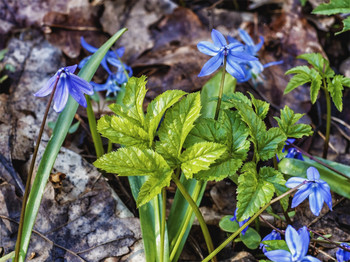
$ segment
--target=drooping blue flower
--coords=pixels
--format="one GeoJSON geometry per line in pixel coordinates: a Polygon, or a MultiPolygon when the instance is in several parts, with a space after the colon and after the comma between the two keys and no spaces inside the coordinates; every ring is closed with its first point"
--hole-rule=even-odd
{"type": "MultiPolygon", "coordinates": [[[[336,257],[338,262],[346,262],[350,260],[350,253],[349,251],[345,251],[344,249],[339,248],[336,253],[336,257]]],[[[345,247],[349,249],[350,249],[350,246],[345,243],[342,243],[341,246],[345,247]]]]}
{"type": "Polygon", "coordinates": [[[211,33],[213,43],[207,41],[203,41],[198,43],[197,47],[199,51],[205,54],[213,57],[206,62],[198,76],[200,77],[212,74],[215,71],[222,65],[225,57],[226,57],[226,66],[225,70],[230,74],[237,79],[243,79],[246,77],[244,72],[243,65],[249,61],[255,61],[259,59],[249,54],[244,50],[244,46],[238,42],[228,44],[224,36],[217,30],[213,29],[211,33]]]}
{"type": "Polygon", "coordinates": [[[96,92],[101,91],[107,91],[106,96],[110,96],[112,93],[114,97],[115,96],[116,96],[118,91],[120,90],[120,86],[116,80],[116,78],[114,74],[110,75],[109,76],[104,84],[98,84],[94,82],[91,82],[92,86],[93,84],[94,89],[96,92]]]}
{"type": "Polygon", "coordinates": [[[332,209],[332,199],[329,185],[325,181],[320,179],[320,175],[318,171],[315,167],[309,167],[307,170],[307,179],[299,177],[292,177],[286,182],[286,186],[290,188],[294,188],[301,183],[308,182],[301,186],[295,194],[292,201],[292,208],[296,207],[308,197],[309,201],[310,209],[313,214],[317,216],[319,215],[325,201],[331,211],[332,209]]]}
{"type": "MultiPolygon", "coordinates": [[[[107,63],[108,58],[112,58],[117,59],[123,56],[125,50],[123,46],[115,51],[113,51],[109,50],[104,57],[101,62],[102,67],[109,73],[107,74],[112,74],[112,72],[109,68],[108,64],[107,63]]],[[[90,45],[85,41],[83,37],[81,37],[81,44],[85,50],[86,49],[88,52],[93,53],[94,53],[99,49],[95,47],[90,45]]],[[[89,56],[85,58],[79,63],[79,68],[82,68],[85,64],[91,57],[92,56],[89,56]]]]}
{"type": "MultiPolygon", "coordinates": [[[[250,217],[242,221],[237,221],[237,207],[234,213],[234,216],[229,220],[234,221],[236,221],[239,225],[239,227],[242,227],[250,218],[250,217]]],[[[248,226],[241,231],[242,235],[244,235],[248,229],[248,226]]]]}
{"type": "MultiPolygon", "coordinates": [[[[241,79],[237,79],[238,82],[245,82],[249,80],[250,78],[258,76],[264,69],[265,68],[275,65],[278,65],[283,63],[283,61],[276,61],[268,63],[264,65],[258,60],[254,61],[248,61],[243,68],[245,72],[245,78],[241,79]]],[[[256,56],[258,51],[260,50],[264,42],[264,38],[260,35],[260,41],[257,45],[254,42],[247,32],[243,29],[239,29],[239,35],[242,40],[245,44],[244,49],[246,52],[252,56],[256,56]]],[[[229,43],[235,43],[240,42],[234,38],[230,36],[228,36],[229,43]]]]}
{"type": "MultiPolygon", "coordinates": [[[[291,158],[298,159],[304,161],[304,159],[301,153],[296,149],[292,147],[293,148],[289,148],[287,153],[285,157],[287,158],[291,158]]],[[[286,145],[289,145],[295,142],[295,139],[293,138],[289,138],[288,140],[287,138],[286,145]]],[[[286,149],[285,146],[284,146],[282,150],[283,154],[284,153],[286,149]]]]}
{"type": "Polygon", "coordinates": [[[297,231],[293,227],[288,225],[285,236],[285,240],[290,252],[285,250],[276,250],[268,251],[264,253],[271,261],[278,262],[320,262],[320,260],[311,256],[306,256],[310,240],[309,232],[305,226],[297,231]]]}
{"type": "MultiPolygon", "coordinates": [[[[281,235],[278,231],[274,230],[272,230],[272,232],[264,237],[261,242],[271,240],[281,240],[281,235]]],[[[266,251],[265,244],[261,243],[260,246],[260,247],[265,254],[266,251]]]]}
{"type": "Polygon", "coordinates": [[[78,66],[77,65],[65,67],[59,69],[54,76],[50,78],[45,86],[33,95],[39,97],[43,97],[49,95],[53,91],[55,84],[56,80],[59,79],[57,85],[53,100],[54,104],[53,109],[57,112],[61,112],[64,108],[67,102],[69,94],[81,105],[85,107],[87,106],[87,103],[84,94],[91,95],[93,94],[93,89],[92,85],[83,79],[73,74],[78,66]]]}

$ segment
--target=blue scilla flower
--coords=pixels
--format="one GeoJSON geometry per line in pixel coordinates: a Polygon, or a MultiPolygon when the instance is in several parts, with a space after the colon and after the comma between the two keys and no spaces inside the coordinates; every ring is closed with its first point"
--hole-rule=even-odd
{"type": "MultiPolygon", "coordinates": [[[[281,235],[278,231],[274,230],[272,230],[272,232],[264,237],[261,242],[271,240],[281,240],[281,235]]],[[[260,246],[260,247],[265,254],[266,251],[265,244],[261,243],[260,246]]]]}
{"type": "Polygon", "coordinates": [[[213,43],[207,41],[203,41],[198,43],[197,47],[199,51],[205,54],[213,57],[206,62],[198,76],[200,77],[212,74],[215,71],[223,64],[225,57],[226,59],[226,66],[225,70],[230,74],[237,79],[243,79],[246,77],[244,72],[243,65],[249,61],[255,61],[259,59],[249,54],[244,50],[244,46],[238,42],[228,44],[224,36],[217,30],[213,29],[211,35],[213,43]]]}
{"type": "Polygon", "coordinates": [[[110,75],[109,76],[104,84],[99,84],[92,82],[91,83],[93,86],[95,91],[107,91],[106,95],[107,97],[111,95],[116,96],[118,91],[120,90],[120,86],[118,83],[114,74],[110,75]]]}
{"type": "Polygon", "coordinates": [[[83,79],[73,74],[78,66],[74,65],[72,66],[64,67],[59,69],[54,76],[50,78],[45,86],[33,95],[39,97],[43,97],[49,95],[53,91],[57,78],[58,80],[57,85],[53,100],[54,100],[54,105],[53,107],[56,112],[61,112],[64,108],[67,102],[69,94],[81,105],[85,107],[87,106],[87,103],[84,94],[91,95],[93,94],[93,89],[92,85],[83,79]]]}
{"type": "MultiPolygon", "coordinates": [[[[250,218],[250,217],[242,221],[237,221],[237,207],[234,213],[234,216],[229,220],[234,221],[236,221],[239,225],[239,227],[242,227],[250,218]]],[[[243,229],[241,233],[243,234],[241,235],[244,235],[248,229],[248,225],[247,227],[243,229]]]]}
{"type": "Polygon", "coordinates": [[[117,68],[117,72],[115,74],[115,79],[119,85],[123,85],[122,84],[127,82],[128,78],[132,76],[133,72],[131,67],[125,64],[122,64],[122,62],[120,60],[113,57],[108,57],[107,60],[110,64],[117,68]],[[128,76],[124,73],[126,72],[128,75],[128,76]]]}
{"type": "MultiPolygon", "coordinates": [[[[346,262],[350,260],[350,253],[349,251],[345,251],[344,249],[339,248],[337,252],[336,253],[336,257],[338,262],[346,262]]],[[[341,246],[348,248],[350,251],[350,246],[345,243],[342,243],[341,246]]]]}
{"type": "Polygon", "coordinates": [[[299,177],[291,177],[286,183],[286,187],[293,188],[302,183],[308,182],[305,185],[301,186],[295,194],[292,201],[292,208],[296,207],[308,197],[309,201],[310,209],[313,214],[317,216],[319,215],[325,201],[331,211],[332,209],[332,199],[329,185],[324,181],[320,179],[320,175],[318,171],[315,167],[309,167],[307,170],[307,179],[299,177]]]}
{"type": "Polygon", "coordinates": [[[264,253],[271,261],[278,262],[320,262],[320,260],[311,256],[306,256],[310,240],[309,232],[305,226],[297,231],[293,227],[288,225],[285,236],[285,240],[290,252],[285,250],[276,250],[268,251],[264,253]]]}
{"type": "MultiPolygon", "coordinates": [[[[268,63],[264,65],[258,60],[254,60],[256,61],[248,61],[243,68],[245,72],[245,78],[241,79],[237,79],[238,82],[245,82],[249,80],[250,78],[258,76],[264,69],[265,68],[275,65],[278,65],[283,63],[283,61],[276,61],[268,63]]],[[[260,41],[257,45],[254,42],[247,32],[243,29],[239,29],[239,35],[242,40],[245,44],[244,49],[246,52],[252,56],[256,56],[258,51],[260,50],[264,42],[264,38],[260,35],[260,41]]],[[[240,42],[234,38],[228,35],[228,39],[229,43],[235,43],[240,42]]]]}
{"type": "MultiPolygon", "coordinates": [[[[109,73],[107,74],[112,74],[112,73],[107,63],[108,58],[113,58],[117,59],[123,56],[125,50],[123,46],[115,51],[108,51],[104,57],[101,62],[102,67],[109,73]]],[[[90,45],[85,41],[83,37],[81,37],[81,44],[85,50],[86,49],[88,52],[93,53],[94,53],[99,49],[95,47],[90,45]]],[[[91,57],[92,56],[89,56],[85,58],[79,63],[79,68],[82,68],[91,57]]]]}

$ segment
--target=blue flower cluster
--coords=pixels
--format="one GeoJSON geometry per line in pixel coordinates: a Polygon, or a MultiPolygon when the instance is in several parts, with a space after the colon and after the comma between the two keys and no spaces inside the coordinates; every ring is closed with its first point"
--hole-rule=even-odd
{"type": "MultiPolygon", "coordinates": [[[[106,70],[109,75],[105,83],[99,84],[92,82],[91,83],[94,87],[94,91],[107,91],[106,96],[116,96],[121,87],[128,81],[128,77],[131,77],[133,72],[131,67],[121,62],[120,58],[123,56],[125,50],[123,46],[115,51],[108,51],[104,58],[103,58],[101,62],[101,66],[106,70]],[[108,64],[116,68],[116,71],[114,72],[111,70],[108,64]]],[[[94,53],[99,49],[90,45],[85,41],[83,37],[81,37],[81,44],[89,53],[94,53]]],[[[82,68],[86,62],[90,59],[91,56],[88,56],[81,61],[78,68],[82,68]]]]}
{"type": "Polygon", "coordinates": [[[283,63],[283,61],[272,62],[264,65],[261,64],[256,56],[258,51],[260,50],[264,42],[264,38],[260,37],[261,41],[255,45],[252,39],[247,32],[241,29],[239,31],[240,37],[245,44],[245,45],[232,37],[228,36],[228,43],[224,36],[217,30],[213,29],[211,34],[213,42],[203,41],[198,43],[197,47],[200,52],[213,57],[204,65],[198,76],[204,76],[209,75],[218,69],[222,65],[223,65],[226,58],[226,65],[225,70],[230,74],[237,79],[238,82],[245,82],[252,78],[257,76],[267,67],[283,63]]]}

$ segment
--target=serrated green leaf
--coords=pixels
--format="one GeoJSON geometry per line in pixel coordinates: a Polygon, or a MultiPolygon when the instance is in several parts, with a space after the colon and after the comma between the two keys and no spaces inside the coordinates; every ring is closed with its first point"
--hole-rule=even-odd
{"type": "Polygon", "coordinates": [[[93,164],[98,168],[100,168],[110,173],[115,173],[121,176],[136,176],[155,175],[159,173],[163,173],[171,170],[169,166],[166,162],[162,156],[152,150],[148,149],[142,149],[135,147],[125,147],[118,150],[104,155],[97,160],[93,164]]]}
{"type": "Polygon", "coordinates": [[[182,149],[183,144],[188,134],[194,126],[194,122],[199,116],[201,108],[200,99],[200,95],[197,91],[197,93],[192,93],[183,98],[180,102],[176,104],[166,112],[164,119],[159,129],[158,134],[160,141],[159,148],[167,149],[169,155],[175,159],[179,159],[182,149]]]}
{"type": "Polygon", "coordinates": [[[280,128],[271,128],[266,132],[264,132],[262,136],[257,141],[257,152],[259,156],[259,160],[265,161],[271,158],[276,154],[279,147],[279,145],[284,144],[284,143],[287,138],[284,134],[280,128]]]}
{"type": "Polygon", "coordinates": [[[321,4],[315,8],[315,9],[311,12],[315,14],[330,15],[341,13],[350,13],[350,1],[348,0],[332,0],[328,3],[325,3],[321,4]]]}
{"type": "Polygon", "coordinates": [[[224,126],[229,130],[229,134],[231,134],[228,145],[230,154],[231,154],[232,158],[244,160],[247,158],[247,154],[250,148],[250,141],[247,139],[249,135],[249,130],[247,125],[242,120],[240,116],[237,111],[225,110],[222,116],[223,127],[224,126]]]}
{"type": "Polygon", "coordinates": [[[270,182],[264,180],[264,177],[259,177],[256,170],[256,166],[254,162],[249,162],[244,165],[242,169],[243,173],[239,176],[238,181],[238,186],[237,190],[238,194],[237,199],[237,220],[242,221],[254,215],[260,208],[271,200],[275,191],[274,185],[270,182]]]}
{"type": "Polygon", "coordinates": [[[342,100],[343,94],[343,87],[342,82],[343,76],[339,75],[336,75],[331,81],[327,79],[327,85],[328,91],[329,91],[332,98],[332,100],[337,109],[341,112],[343,108],[343,104],[342,100]]]}
{"type": "Polygon", "coordinates": [[[335,35],[337,35],[346,31],[350,30],[350,16],[346,18],[343,20],[343,27],[342,31],[336,32],[335,35]]]}
{"type": "Polygon", "coordinates": [[[128,80],[126,87],[125,95],[123,99],[123,105],[121,106],[115,104],[110,107],[116,114],[124,116],[126,115],[131,118],[138,123],[142,127],[144,126],[145,118],[143,110],[143,104],[145,96],[147,91],[145,87],[146,85],[146,76],[141,76],[140,78],[132,77],[128,80]]]}
{"type": "Polygon", "coordinates": [[[180,157],[181,162],[181,168],[183,172],[187,179],[192,178],[193,174],[195,174],[202,170],[208,170],[210,165],[216,161],[226,150],[225,146],[220,144],[209,142],[201,142],[194,145],[187,149],[182,153],[180,157]]]}
{"type": "Polygon", "coordinates": [[[227,127],[220,122],[210,118],[199,118],[196,122],[194,127],[188,135],[185,141],[184,146],[186,148],[200,142],[212,142],[224,144],[228,144],[228,132],[227,127]]]}
{"type": "Polygon", "coordinates": [[[220,229],[226,232],[233,233],[237,231],[240,228],[238,223],[235,221],[231,221],[230,219],[234,216],[230,215],[227,215],[220,219],[219,225],[220,229]]]}
{"type": "Polygon", "coordinates": [[[242,93],[240,92],[235,92],[228,95],[223,96],[223,101],[227,103],[227,104],[231,104],[230,108],[236,105],[237,103],[237,102],[246,104],[251,107],[252,105],[251,99],[250,101],[249,98],[242,93]]]}
{"type": "Polygon", "coordinates": [[[342,76],[344,77],[341,79],[341,81],[342,85],[348,87],[350,87],[350,78],[342,76]]]}
{"type": "Polygon", "coordinates": [[[182,96],[186,94],[187,93],[181,90],[169,90],[158,96],[148,105],[146,118],[145,120],[146,126],[148,130],[150,142],[150,144],[152,143],[157,129],[162,118],[166,110],[176,103],[182,96]]]}
{"type": "Polygon", "coordinates": [[[267,251],[278,250],[285,250],[290,252],[288,246],[284,240],[268,240],[261,242],[266,245],[265,247],[267,251]]]}
{"type": "Polygon", "coordinates": [[[308,61],[308,63],[312,65],[318,72],[319,73],[323,75],[324,70],[328,68],[326,67],[329,67],[329,62],[319,53],[307,53],[297,56],[298,59],[302,59],[308,61]]]}
{"type": "Polygon", "coordinates": [[[148,133],[142,128],[129,121],[129,119],[127,118],[115,116],[103,116],[98,122],[97,129],[104,137],[108,138],[111,142],[124,145],[125,146],[136,146],[144,148],[148,147],[148,133]]]}
{"type": "Polygon", "coordinates": [[[265,167],[267,166],[260,168],[259,173],[259,178],[271,183],[272,184],[275,186],[276,189],[277,185],[285,185],[286,181],[283,176],[282,173],[275,169],[271,167],[265,167]]]}
{"type": "Polygon", "coordinates": [[[228,158],[224,159],[221,158],[216,161],[217,163],[212,164],[208,170],[203,170],[194,175],[194,176],[197,180],[212,181],[220,181],[228,177],[228,176],[232,176],[236,175],[236,173],[242,165],[243,161],[239,159],[228,158]]]}
{"type": "Polygon", "coordinates": [[[310,99],[313,104],[316,102],[319,91],[321,87],[322,81],[322,79],[320,75],[316,70],[312,69],[311,68],[310,76],[311,80],[310,91],[310,99]]]}
{"type": "Polygon", "coordinates": [[[255,99],[255,97],[251,94],[249,92],[249,94],[251,98],[252,104],[254,105],[255,113],[263,120],[264,120],[269,110],[269,103],[266,102],[261,100],[255,99]]]}
{"type": "Polygon", "coordinates": [[[297,66],[292,68],[287,71],[286,71],[285,75],[292,74],[304,74],[309,75],[310,73],[310,68],[308,66],[304,65],[302,66],[297,66]]]}
{"type": "Polygon", "coordinates": [[[248,227],[248,228],[244,235],[240,233],[240,237],[242,241],[248,248],[253,250],[259,247],[261,240],[261,238],[258,232],[254,229],[250,227],[248,227]]]}
{"type": "Polygon", "coordinates": [[[137,119],[133,118],[134,117],[130,115],[129,112],[128,108],[121,104],[120,104],[114,103],[116,104],[110,104],[109,107],[117,116],[122,117],[126,119],[129,119],[127,120],[135,125],[140,126],[138,127],[143,128],[143,126],[141,122],[137,119]]]}
{"type": "Polygon", "coordinates": [[[288,83],[285,90],[284,89],[284,94],[287,94],[296,88],[305,84],[311,81],[310,77],[308,75],[304,74],[298,74],[294,76],[293,76],[288,83]]]}
{"type": "Polygon", "coordinates": [[[143,205],[147,203],[155,197],[160,193],[163,187],[166,187],[170,185],[171,178],[173,171],[168,169],[164,169],[166,170],[160,170],[163,172],[158,172],[151,175],[148,179],[142,186],[140,189],[136,203],[138,208],[143,205]]]}
{"type": "Polygon", "coordinates": [[[304,136],[308,136],[313,134],[312,129],[310,125],[302,124],[296,124],[299,120],[304,114],[298,114],[300,113],[295,114],[294,111],[287,106],[285,106],[283,110],[281,108],[280,113],[280,118],[276,117],[274,117],[276,121],[277,121],[280,128],[282,130],[286,137],[293,138],[300,138],[304,136]]]}

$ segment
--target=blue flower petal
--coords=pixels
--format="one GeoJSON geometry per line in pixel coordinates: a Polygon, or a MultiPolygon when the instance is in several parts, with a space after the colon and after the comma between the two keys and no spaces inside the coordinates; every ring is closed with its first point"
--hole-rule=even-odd
{"type": "MultiPolygon", "coordinates": [[[[350,252],[342,249],[340,248],[339,248],[336,253],[337,261],[340,262],[346,262],[350,260],[350,252]]],[[[344,243],[342,243],[341,246],[346,247],[348,247],[349,249],[350,246],[344,243]]]]}
{"type": "Polygon", "coordinates": [[[220,50],[220,48],[216,46],[212,43],[207,41],[201,41],[203,42],[199,42],[197,45],[198,50],[202,53],[210,56],[214,56],[217,55],[220,50]]]}
{"type": "Polygon", "coordinates": [[[288,251],[284,250],[271,250],[273,251],[268,251],[263,254],[267,257],[268,257],[268,259],[274,262],[292,262],[292,257],[290,253],[288,251]]]}
{"type": "Polygon", "coordinates": [[[315,181],[319,179],[320,177],[320,175],[318,171],[315,167],[309,167],[307,170],[307,178],[311,181],[315,181]]]}
{"type": "Polygon", "coordinates": [[[288,225],[285,235],[285,240],[292,256],[293,260],[294,262],[295,260],[293,259],[299,258],[298,254],[299,248],[299,235],[298,233],[292,226],[288,225]]]}
{"type": "Polygon", "coordinates": [[[228,42],[231,43],[237,43],[241,44],[238,40],[231,36],[227,36],[228,42]]]}
{"type": "Polygon", "coordinates": [[[57,77],[57,74],[54,75],[54,76],[49,79],[46,85],[34,94],[34,96],[40,97],[44,97],[48,95],[53,91],[54,85],[56,81],[57,77]]]}
{"type": "Polygon", "coordinates": [[[318,181],[319,189],[320,191],[323,196],[324,200],[328,206],[331,211],[332,211],[332,198],[329,185],[324,181],[322,179],[319,183],[318,181]]]}
{"type": "Polygon", "coordinates": [[[265,69],[266,68],[271,66],[283,64],[285,62],[282,60],[278,61],[276,61],[270,62],[266,64],[263,65],[265,69]]]}
{"type": "Polygon", "coordinates": [[[255,45],[252,39],[248,33],[244,30],[243,29],[239,29],[239,35],[240,37],[246,45],[250,46],[254,46],[255,45]]]}
{"type": "Polygon", "coordinates": [[[254,50],[256,54],[259,50],[260,50],[264,43],[264,37],[262,36],[258,37],[260,38],[260,42],[254,46],[254,50]]]}
{"type": "Polygon", "coordinates": [[[93,53],[94,53],[99,49],[90,45],[85,41],[84,37],[81,37],[81,44],[85,50],[86,49],[88,52],[93,53]]]}
{"type": "Polygon", "coordinates": [[[307,180],[305,178],[297,177],[293,177],[289,179],[288,180],[285,184],[288,188],[293,188],[297,186],[307,180]]]}
{"type": "Polygon", "coordinates": [[[88,61],[91,57],[92,56],[88,56],[88,57],[83,58],[80,62],[78,66],[79,69],[83,68],[83,67],[88,61]]]}
{"type": "Polygon", "coordinates": [[[306,225],[298,230],[299,237],[299,241],[296,241],[299,243],[297,249],[298,257],[300,258],[305,257],[307,253],[310,240],[310,236],[308,231],[306,227],[306,225]]]}
{"type": "Polygon", "coordinates": [[[84,107],[87,107],[87,103],[84,94],[75,83],[72,82],[68,87],[69,89],[69,93],[78,103],[79,104],[84,107]]]}
{"type": "Polygon", "coordinates": [[[258,61],[258,58],[254,56],[252,56],[245,52],[238,52],[231,50],[230,49],[229,56],[232,56],[235,60],[236,62],[240,62],[245,63],[249,61],[258,61]]]}
{"type": "Polygon", "coordinates": [[[322,262],[320,260],[314,257],[310,256],[306,256],[300,261],[303,262],[322,262]]]}
{"type": "Polygon", "coordinates": [[[85,80],[73,74],[69,76],[71,82],[78,86],[79,90],[80,90],[88,95],[93,95],[93,89],[92,85],[85,80]]]}
{"type": "Polygon", "coordinates": [[[324,200],[323,196],[319,190],[318,189],[317,185],[313,185],[312,192],[309,196],[309,203],[311,212],[316,216],[318,216],[323,206],[324,200]]]}
{"type": "Polygon", "coordinates": [[[219,48],[224,46],[227,45],[227,42],[224,36],[218,31],[214,29],[213,29],[211,33],[211,36],[215,46],[219,47],[219,48]]]}
{"type": "Polygon", "coordinates": [[[213,73],[215,71],[222,65],[223,61],[223,53],[221,52],[215,56],[210,59],[206,62],[198,76],[200,77],[203,76],[209,75],[213,73]]]}
{"type": "Polygon", "coordinates": [[[234,57],[230,55],[227,56],[226,71],[234,77],[238,79],[245,78],[245,74],[244,71],[240,65],[236,62],[234,57]]]}
{"type": "Polygon", "coordinates": [[[65,72],[69,73],[74,74],[75,71],[77,67],[77,65],[72,65],[74,66],[68,66],[64,68],[65,70],[65,72]]]}
{"type": "Polygon", "coordinates": [[[68,87],[68,80],[66,75],[64,73],[63,77],[61,74],[59,82],[60,85],[57,86],[53,100],[54,100],[54,104],[53,109],[57,112],[61,112],[64,108],[67,102],[69,94],[68,87]]]}
{"type": "Polygon", "coordinates": [[[295,194],[292,201],[292,208],[296,207],[297,206],[307,198],[312,192],[310,189],[312,188],[312,184],[310,183],[307,184],[302,186],[295,194]]]}

